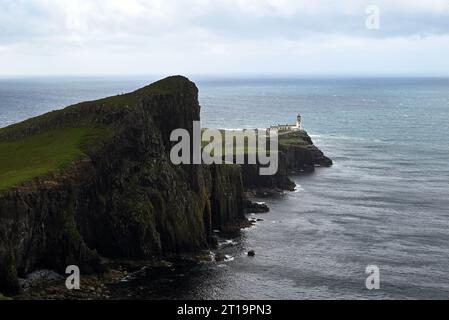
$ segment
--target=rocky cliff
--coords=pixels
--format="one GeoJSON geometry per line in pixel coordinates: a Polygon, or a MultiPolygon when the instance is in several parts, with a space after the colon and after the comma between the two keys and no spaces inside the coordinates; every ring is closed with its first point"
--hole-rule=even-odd
{"type": "Polygon", "coordinates": [[[272,176],[263,176],[259,175],[260,165],[242,165],[242,171],[243,183],[246,191],[253,192],[260,194],[269,194],[273,192],[277,192],[286,190],[291,191],[295,189],[295,184],[290,180],[289,176],[294,173],[309,172],[313,172],[316,167],[329,167],[333,165],[332,160],[325,156],[321,150],[315,146],[309,135],[304,131],[294,131],[296,132],[280,133],[279,138],[279,168],[277,174],[272,176]]]}
{"type": "Polygon", "coordinates": [[[279,144],[281,153],[285,156],[286,165],[289,172],[313,172],[316,167],[330,167],[333,165],[333,161],[329,158],[325,156],[321,150],[315,146],[311,138],[306,131],[295,131],[287,133],[281,134],[279,144]]]}
{"type": "Polygon", "coordinates": [[[216,229],[226,230],[245,221],[245,210],[266,210],[265,206],[253,204],[245,197],[245,192],[257,190],[292,190],[295,184],[287,177],[291,171],[310,171],[316,166],[327,166],[333,164],[314,145],[305,132],[288,134],[280,139],[279,172],[274,176],[260,176],[258,165],[190,165],[174,166],[169,158],[171,148],[170,135],[174,129],[185,128],[192,134],[194,121],[201,119],[197,87],[186,78],[178,76],[168,78],[131,93],[75,105],[0,130],[0,292],[9,293],[19,290],[17,278],[39,269],[52,269],[62,273],[68,265],[78,265],[83,273],[103,272],[99,256],[115,259],[143,259],[172,256],[208,247],[213,241],[212,232],[216,229]]]}
{"type": "Polygon", "coordinates": [[[171,77],[129,94],[76,105],[0,130],[0,141],[12,143],[53,130],[63,135],[71,127],[101,128],[107,133],[83,145],[83,155],[62,168],[11,187],[0,192],[0,291],[5,293],[17,290],[17,276],[21,276],[40,268],[48,268],[63,272],[69,264],[79,265],[84,273],[100,271],[99,255],[114,258],[144,259],[162,255],[174,255],[207,247],[213,230],[222,228],[244,218],[244,200],[243,187],[239,168],[231,165],[219,166],[174,166],[168,158],[171,147],[170,134],[173,129],[184,128],[191,131],[193,122],[200,118],[200,107],[198,103],[198,91],[195,85],[183,77],[171,77]]]}

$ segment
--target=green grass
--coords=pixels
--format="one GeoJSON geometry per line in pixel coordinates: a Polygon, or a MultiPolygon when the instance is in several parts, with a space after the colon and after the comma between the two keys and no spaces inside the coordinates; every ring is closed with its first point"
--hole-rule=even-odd
{"type": "Polygon", "coordinates": [[[12,140],[0,141],[0,192],[38,177],[54,171],[61,170],[78,158],[85,156],[85,152],[90,148],[95,147],[96,143],[107,136],[107,129],[82,127],[80,128],[63,128],[49,131],[17,140],[12,140]]]}
{"type": "MultiPolygon", "coordinates": [[[[260,151],[265,152],[268,156],[270,153],[269,149],[260,149],[261,147],[254,148],[254,146],[249,147],[247,138],[242,130],[234,130],[232,131],[220,130],[222,136],[221,147],[223,157],[229,155],[235,156],[244,154],[242,155],[256,154],[260,151]],[[227,145],[226,136],[226,132],[231,133],[234,137],[234,145],[232,153],[226,151],[226,143],[227,145]],[[237,137],[244,139],[245,143],[244,146],[236,147],[236,141],[237,137]]],[[[202,148],[210,144],[216,148],[214,149],[220,149],[220,142],[214,141],[211,142],[207,141],[202,141],[202,148]]],[[[211,156],[215,155],[211,151],[211,156]]],[[[229,142],[229,146],[232,144],[229,142]]],[[[269,147],[269,145],[266,146],[269,147]]],[[[257,137],[256,140],[257,142],[257,137]]]]}
{"type": "Polygon", "coordinates": [[[291,133],[281,134],[279,136],[279,144],[282,148],[282,146],[286,147],[293,146],[306,146],[309,144],[304,140],[304,136],[303,133],[299,132],[289,132],[291,133]]]}
{"type": "Polygon", "coordinates": [[[77,110],[94,106],[115,107],[136,107],[143,96],[158,94],[171,94],[175,92],[180,91],[189,83],[187,79],[181,76],[172,76],[153,83],[147,86],[132,92],[104,98],[97,100],[83,102],[69,106],[63,109],[53,111],[0,129],[0,136],[10,133],[26,129],[35,126],[40,123],[54,119],[60,116],[66,112],[70,112],[77,110]]]}
{"type": "Polygon", "coordinates": [[[188,89],[194,90],[193,86],[185,77],[175,76],[158,81],[136,91],[93,101],[84,102],[70,106],[64,109],[55,111],[0,129],[0,192],[53,171],[62,169],[72,162],[77,158],[84,156],[86,151],[107,135],[109,131],[105,129],[98,129],[89,128],[89,118],[78,124],[68,124],[64,128],[49,130],[42,133],[15,140],[13,138],[15,133],[25,131],[29,128],[39,128],[41,124],[50,123],[68,113],[95,106],[106,107],[136,107],[143,96],[158,94],[170,94],[188,89]],[[79,128],[67,128],[75,125],[79,128]]]}
{"type": "Polygon", "coordinates": [[[0,301],[8,301],[13,299],[8,297],[3,296],[0,292],[0,301]]]}
{"type": "Polygon", "coordinates": [[[172,76],[153,83],[147,86],[130,93],[122,94],[115,96],[110,97],[95,101],[96,104],[108,106],[116,105],[121,106],[125,106],[127,105],[131,107],[136,106],[142,97],[146,95],[159,94],[169,94],[183,89],[186,84],[187,79],[183,77],[179,76],[172,76]]]}
{"type": "Polygon", "coordinates": [[[307,145],[307,143],[301,139],[297,137],[292,137],[288,138],[280,138],[279,141],[279,145],[282,146],[303,146],[307,145]]]}
{"type": "Polygon", "coordinates": [[[131,107],[136,107],[141,99],[145,96],[149,95],[162,94],[171,94],[175,92],[183,90],[184,86],[188,83],[186,78],[179,76],[173,76],[158,81],[151,84],[135,91],[127,93],[108,97],[93,101],[84,102],[74,105],[68,108],[79,107],[86,107],[94,105],[99,105],[107,107],[115,107],[113,106],[124,107],[126,106],[131,107]]]}
{"type": "MultiPolygon", "coordinates": [[[[279,134],[279,148],[298,147],[306,147],[308,144],[308,142],[304,140],[304,134],[301,132],[290,132],[279,134]]],[[[256,148],[249,148],[246,138],[244,147],[237,148],[235,145],[232,153],[234,156],[244,154],[242,155],[257,154],[260,147],[256,148]]],[[[220,130],[222,137],[222,153],[223,157],[227,155],[225,148],[225,136],[226,130],[220,130]]],[[[244,136],[244,132],[241,130],[236,130],[234,131],[227,131],[228,133],[232,133],[233,135],[241,138],[244,136]]],[[[268,157],[270,154],[269,146],[267,143],[267,149],[260,151],[264,152],[268,157]]],[[[212,145],[216,146],[216,150],[220,148],[219,142],[213,141],[212,145]]],[[[206,141],[202,141],[202,149],[211,142],[206,141]]],[[[212,151],[211,156],[214,155],[212,151]]]]}

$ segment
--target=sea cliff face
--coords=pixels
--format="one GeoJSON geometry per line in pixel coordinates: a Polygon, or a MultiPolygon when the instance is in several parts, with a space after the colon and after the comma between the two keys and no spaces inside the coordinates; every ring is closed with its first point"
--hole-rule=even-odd
{"type": "Polygon", "coordinates": [[[175,166],[170,162],[169,153],[171,147],[170,134],[173,129],[184,128],[191,131],[193,122],[199,120],[198,90],[194,84],[182,77],[173,77],[161,81],[132,95],[85,103],[39,117],[1,131],[0,140],[14,141],[49,130],[78,126],[92,126],[105,128],[108,132],[107,137],[85,149],[86,156],[76,160],[68,167],[21,184],[0,193],[0,291],[5,293],[17,290],[17,276],[22,276],[39,268],[48,268],[63,272],[68,265],[74,264],[80,266],[83,272],[100,272],[99,255],[114,258],[144,259],[162,255],[174,255],[207,247],[212,231],[244,219],[244,196],[240,170],[233,166],[175,166]]]}
{"type": "MultiPolygon", "coordinates": [[[[101,256],[113,259],[145,259],[174,256],[208,247],[213,241],[213,230],[234,227],[245,220],[245,211],[258,209],[246,197],[247,191],[262,190],[292,190],[294,185],[288,177],[291,171],[312,170],[315,166],[330,165],[331,161],[316,148],[306,133],[282,139],[278,173],[273,177],[259,176],[259,166],[215,165],[173,165],[169,159],[171,147],[170,134],[174,129],[185,128],[192,134],[194,121],[200,121],[200,109],[197,86],[185,78],[179,76],[165,79],[129,94],[74,105],[0,130],[0,143],[6,144],[9,150],[14,150],[14,144],[32,138],[29,143],[38,152],[42,151],[38,137],[67,136],[69,131],[83,129],[83,140],[74,144],[82,155],[71,158],[63,154],[57,169],[24,179],[19,183],[0,189],[0,293],[11,293],[19,290],[17,278],[39,269],[53,269],[63,274],[68,265],[78,265],[83,273],[102,273],[101,256]]],[[[9,176],[8,168],[0,168],[0,175],[9,176]]],[[[53,157],[51,153],[43,155],[44,160],[53,157]]],[[[22,172],[12,171],[16,175],[22,172]]]]}
{"type": "Polygon", "coordinates": [[[289,177],[290,175],[305,172],[313,172],[316,167],[329,167],[333,165],[332,160],[325,156],[322,151],[315,146],[311,138],[306,131],[292,131],[279,134],[279,168],[277,173],[272,176],[265,176],[259,175],[260,165],[242,165],[242,173],[244,188],[248,191],[259,195],[268,194],[281,191],[293,191],[296,187],[289,177]]]}

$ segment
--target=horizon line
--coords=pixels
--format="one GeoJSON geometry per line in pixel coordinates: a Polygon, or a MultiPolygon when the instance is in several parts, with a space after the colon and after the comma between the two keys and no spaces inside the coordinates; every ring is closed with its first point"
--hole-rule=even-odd
{"type": "Polygon", "coordinates": [[[399,73],[393,74],[377,74],[373,73],[345,74],[327,74],[289,73],[271,73],[267,72],[255,73],[247,72],[249,73],[192,73],[186,72],[184,73],[128,73],[94,74],[84,73],[60,74],[56,73],[52,74],[12,74],[0,75],[0,80],[31,78],[107,78],[112,77],[137,78],[141,78],[145,77],[161,79],[171,76],[181,75],[189,78],[210,78],[223,79],[232,78],[252,80],[256,78],[267,79],[305,79],[314,78],[321,79],[326,78],[333,79],[338,78],[342,79],[349,78],[365,78],[369,79],[382,78],[401,78],[403,79],[408,78],[412,79],[417,78],[444,79],[449,78],[449,74],[445,75],[441,74],[411,74],[413,73],[403,74],[399,73]]]}

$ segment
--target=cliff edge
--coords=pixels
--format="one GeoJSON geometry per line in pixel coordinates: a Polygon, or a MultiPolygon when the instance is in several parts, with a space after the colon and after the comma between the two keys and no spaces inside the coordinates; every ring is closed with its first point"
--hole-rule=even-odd
{"type": "Polygon", "coordinates": [[[292,174],[308,172],[314,172],[316,167],[332,167],[333,161],[325,155],[319,148],[315,146],[311,138],[305,130],[300,131],[283,132],[279,134],[279,168],[277,173],[272,176],[263,176],[259,175],[260,165],[242,165],[242,176],[244,187],[247,192],[259,195],[265,195],[283,191],[293,191],[297,185],[288,177],[292,174]]]}

